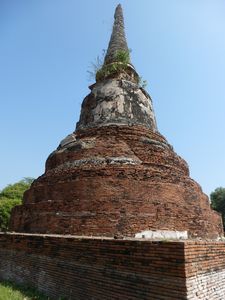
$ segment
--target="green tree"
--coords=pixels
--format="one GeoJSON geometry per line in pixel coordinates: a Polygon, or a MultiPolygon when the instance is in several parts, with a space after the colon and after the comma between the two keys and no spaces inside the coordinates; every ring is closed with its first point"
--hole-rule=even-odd
{"type": "Polygon", "coordinates": [[[3,189],[0,193],[0,231],[6,231],[8,228],[10,216],[12,208],[16,205],[20,205],[22,202],[23,195],[25,191],[29,188],[34,179],[29,177],[28,177],[16,183],[12,184],[10,184],[3,189]]]}
{"type": "Polygon", "coordinates": [[[221,213],[222,215],[223,221],[223,225],[225,229],[225,188],[221,187],[217,188],[210,194],[211,203],[211,207],[215,210],[221,213]]]}

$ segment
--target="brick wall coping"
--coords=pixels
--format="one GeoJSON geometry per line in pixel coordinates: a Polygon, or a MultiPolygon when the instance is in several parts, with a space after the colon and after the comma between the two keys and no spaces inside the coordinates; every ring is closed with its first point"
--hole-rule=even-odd
{"type": "Polygon", "coordinates": [[[9,235],[14,236],[29,237],[56,238],[73,239],[82,240],[80,239],[97,240],[105,240],[126,241],[130,241],[154,243],[176,243],[188,245],[207,245],[211,244],[216,245],[225,244],[225,240],[221,240],[205,239],[206,240],[198,239],[188,239],[184,240],[180,239],[156,239],[138,238],[126,237],[122,238],[118,238],[101,236],[87,236],[71,235],[49,234],[41,234],[37,233],[37,234],[10,232],[0,232],[0,236],[9,235]]]}

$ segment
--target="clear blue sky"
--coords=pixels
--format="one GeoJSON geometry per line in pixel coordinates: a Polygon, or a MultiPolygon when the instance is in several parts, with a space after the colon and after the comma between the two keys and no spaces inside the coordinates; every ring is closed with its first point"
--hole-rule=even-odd
{"type": "MultiPolygon", "coordinates": [[[[107,47],[111,32],[114,10],[119,1],[108,0],[0,0],[0,99],[1,103],[0,126],[1,147],[0,166],[0,188],[28,176],[37,177],[43,173],[46,158],[58,145],[61,139],[73,131],[78,120],[82,101],[85,95],[89,92],[88,87],[91,83],[88,79],[87,71],[92,62],[107,47]]],[[[175,151],[188,162],[192,178],[201,184],[204,192],[209,193],[219,186],[225,186],[225,2],[221,0],[120,0],[123,7],[128,43],[132,51],[132,61],[140,75],[148,81],[147,89],[153,99],[159,130],[174,147],[175,151]]]]}

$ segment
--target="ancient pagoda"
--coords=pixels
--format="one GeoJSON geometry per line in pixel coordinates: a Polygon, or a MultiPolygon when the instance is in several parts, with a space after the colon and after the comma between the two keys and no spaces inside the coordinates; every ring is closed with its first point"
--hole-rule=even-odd
{"type": "Polygon", "coordinates": [[[187,232],[189,237],[216,238],[223,233],[221,218],[219,214],[211,210],[208,197],[203,193],[200,186],[189,177],[189,171],[187,163],[175,153],[172,147],[158,131],[151,98],[145,89],[140,86],[140,78],[131,61],[124,30],[124,23],[122,9],[119,4],[115,12],[113,30],[103,65],[96,75],[96,83],[90,86],[90,93],[83,101],[79,121],[74,132],[61,141],[57,149],[47,159],[45,173],[33,182],[31,188],[25,193],[22,205],[14,208],[11,219],[11,231],[31,233],[68,234],[84,236],[127,237],[137,237],[144,232],[154,231],[187,232]]]}

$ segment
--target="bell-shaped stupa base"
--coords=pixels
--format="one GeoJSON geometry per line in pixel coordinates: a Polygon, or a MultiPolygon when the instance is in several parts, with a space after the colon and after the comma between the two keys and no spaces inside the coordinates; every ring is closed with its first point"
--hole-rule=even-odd
{"type": "Polygon", "coordinates": [[[203,194],[200,186],[189,177],[188,167],[185,161],[176,154],[163,136],[140,125],[108,125],[99,127],[80,130],[69,136],[53,154],[47,160],[45,174],[35,180],[30,189],[25,194],[23,205],[14,208],[11,220],[11,230],[19,232],[86,235],[101,236],[134,236],[142,231],[155,230],[186,231],[190,237],[216,238],[223,233],[220,215],[211,210],[207,196],[203,194]]]}

